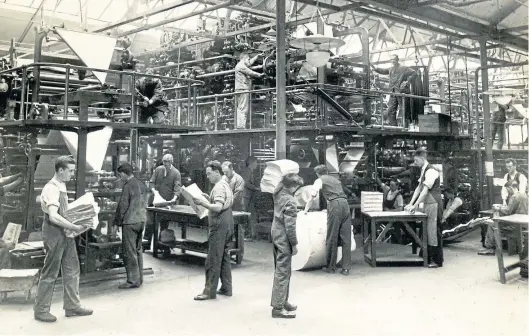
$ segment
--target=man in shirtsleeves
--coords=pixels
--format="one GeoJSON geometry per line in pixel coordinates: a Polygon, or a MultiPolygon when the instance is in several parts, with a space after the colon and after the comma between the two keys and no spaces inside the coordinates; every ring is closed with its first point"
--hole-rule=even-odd
{"type": "MultiPolygon", "coordinates": [[[[240,54],[240,60],[235,67],[235,92],[248,91],[252,88],[251,82],[252,78],[260,78],[264,76],[264,74],[253,71],[250,68],[257,60],[261,55],[260,54],[252,58],[251,59],[247,51],[240,54]]],[[[240,93],[235,95],[237,104],[236,105],[236,109],[235,124],[237,129],[245,129],[251,102],[251,97],[250,93],[240,93]]]]}
{"type": "Polygon", "coordinates": [[[424,202],[424,211],[427,216],[427,232],[428,244],[429,268],[433,268],[442,267],[443,261],[442,239],[441,232],[441,227],[440,223],[443,215],[443,205],[442,194],[440,186],[440,172],[428,163],[426,150],[422,149],[417,149],[414,155],[415,164],[421,167],[421,175],[419,181],[419,185],[416,189],[410,202],[404,209],[409,212],[415,212],[420,204],[424,202]]]}
{"type": "Polygon", "coordinates": [[[44,187],[41,194],[41,207],[44,213],[44,220],[42,228],[44,247],[46,254],[38,285],[34,310],[35,319],[44,322],[55,322],[57,318],[50,313],[50,308],[55,284],[60,271],[63,283],[63,295],[65,315],[68,317],[92,315],[93,311],[81,307],[79,293],[79,283],[80,269],[75,240],[66,236],[65,230],[70,230],[80,232],[84,230],[84,226],[72,224],[61,215],[68,207],[68,197],[65,182],[69,182],[75,171],[75,160],[68,156],[60,156],[55,163],[55,175],[44,187]]]}
{"type": "Polygon", "coordinates": [[[206,173],[208,179],[214,186],[210,194],[211,195],[203,194],[207,201],[196,198],[192,201],[197,205],[209,209],[208,224],[209,222],[208,235],[208,252],[205,265],[206,271],[206,280],[205,287],[202,293],[193,298],[198,301],[215,299],[217,294],[227,296],[232,296],[232,285],[231,262],[229,253],[230,245],[233,237],[234,225],[232,212],[233,194],[229,185],[223,178],[222,167],[218,161],[212,161],[207,164],[206,173]],[[219,277],[222,284],[218,292],[219,277]]]}
{"type": "Polygon", "coordinates": [[[349,275],[352,260],[351,256],[352,240],[351,242],[352,224],[352,220],[349,205],[341,181],[337,178],[329,175],[325,165],[319,165],[313,169],[318,177],[314,183],[313,188],[313,193],[306,205],[305,210],[306,214],[310,208],[312,201],[318,194],[320,189],[327,203],[327,225],[326,248],[326,257],[327,255],[326,266],[322,269],[326,272],[331,273],[336,273],[336,267],[338,251],[338,245],[342,246],[343,265],[341,273],[344,275],[349,275]]]}
{"type": "Polygon", "coordinates": [[[231,189],[233,193],[233,197],[234,197],[232,209],[235,211],[244,211],[243,196],[245,187],[245,183],[243,179],[239,174],[235,172],[233,165],[230,161],[225,161],[222,165],[222,169],[224,174],[223,179],[229,184],[231,189]]]}

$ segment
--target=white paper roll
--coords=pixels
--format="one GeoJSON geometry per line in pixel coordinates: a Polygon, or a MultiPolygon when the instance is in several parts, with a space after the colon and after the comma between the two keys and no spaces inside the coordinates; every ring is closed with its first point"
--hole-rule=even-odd
{"type": "MultiPolygon", "coordinates": [[[[296,231],[298,242],[298,253],[292,258],[292,269],[296,271],[322,267],[326,264],[326,255],[325,251],[327,227],[327,213],[323,211],[318,212],[309,212],[306,216],[302,213],[298,214],[296,225],[296,231]]],[[[352,240],[352,252],[356,249],[353,232],[351,232],[352,240]]],[[[341,246],[338,249],[338,263],[342,259],[341,246]]]]}

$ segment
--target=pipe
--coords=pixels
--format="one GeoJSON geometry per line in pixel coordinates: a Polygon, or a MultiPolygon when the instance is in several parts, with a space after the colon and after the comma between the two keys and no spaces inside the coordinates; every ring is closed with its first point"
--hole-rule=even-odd
{"type": "Polygon", "coordinates": [[[214,6],[205,8],[201,10],[188,13],[168,19],[157,22],[152,24],[148,24],[141,27],[137,28],[118,34],[117,37],[121,37],[126,36],[146,30],[164,25],[170,23],[188,18],[213,11],[227,7],[235,3],[233,1],[228,1],[214,6]]]}
{"type": "Polygon", "coordinates": [[[287,144],[286,127],[287,129],[286,107],[287,109],[286,82],[286,30],[287,26],[286,19],[286,0],[276,0],[276,30],[277,34],[276,55],[276,104],[277,108],[276,131],[276,143],[275,148],[276,156],[276,160],[286,159],[287,144]]]}
{"type": "Polygon", "coordinates": [[[180,63],[176,63],[171,65],[166,65],[155,67],[151,67],[152,70],[162,70],[169,69],[177,67],[184,65],[186,65],[203,62],[204,61],[209,61],[218,59],[229,58],[235,58],[234,56],[226,54],[221,55],[198,60],[193,60],[180,63]]]}
{"type": "Polygon", "coordinates": [[[421,7],[427,6],[438,5],[446,4],[453,7],[457,7],[457,8],[469,6],[475,4],[486,2],[490,1],[488,0],[479,0],[459,2],[460,1],[442,0],[428,0],[430,1],[425,1],[418,4],[421,7]]]}
{"type": "MultiPolygon", "coordinates": [[[[44,39],[47,35],[47,30],[40,30],[37,28],[35,28],[35,35],[34,58],[34,62],[37,63],[41,61],[42,53],[42,44],[44,39]]],[[[40,67],[36,67],[33,71],[34,78],[34,82],[32,92],[32,102],[36,103],[38,100],[40,85],[40,67]]]]}

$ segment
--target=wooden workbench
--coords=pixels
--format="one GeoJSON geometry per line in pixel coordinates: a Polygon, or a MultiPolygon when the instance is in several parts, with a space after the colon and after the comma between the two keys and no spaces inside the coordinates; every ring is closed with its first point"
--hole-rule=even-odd
{"type": "Polygon", "coordinates": [[[418,212],[411,214],[404,211],[399,212],[385,211],[379,212],[362,212],[363,220],[363,236],[364,260],[374,268],[378,264],[421,264],[426,267],[428,264],[428,258],[427,243],[426,214],[418,212]],[[393,245],[394,249],[402,249],[402,245],[390,244],[381,244],[384,238],[391,228],[396,223],[403,223],[404,227],[413,240],[412,254],[416,254],[416,247],[418,246],[422,249],[423,258],[411,255],[404,256],[400,250],[398,255],[391,255],[377,258],[377,250],[381,248],[392,248],[388,245],[393,245]],[[377,228],[382,224],[386,225],[377,238],[377,228]],[[422,240],[417,232],[417,227],[421,228],[422,240]]]}
{"type": "Polygon", "coordinates": [[[522,237],[522,228],[527,228],[529,221],[529,215],[524,215],[517,214],[513,215],[500,217],[495,215],[493,219],[494,223],[494,230],[496,245],[496,253],[500,277],[500,282],[505,285],[506,281],[506,275],[507,273],[520,267],[523,263],[527,263],[527,259],[528,257],[526,253],[527,249],[521,249],[524,243],[522,237]],[[511,225],[515,226],[515,233],[520,249],[519,255],[520,259],[519,261],[513,264],[506,266],[504,264],[502,243],[501,240],[500,227],[503,225],[511,225]]]}
{"type": "MultiPolygon", "coordinates": [[[[198,242],[187,239],[187,227],[194,227],[204,229],[208,229],[208,221],[207,217],[203,219],[199,218],[190,206],[182,205],[176,205],[169,208],[148,207],[147,211],[153,215],[149,217],[154,221],[153,256],[157,258],[160,251],[166,251],[171,248],[177,248],[182,250],[182,252],[191,251],[207,254],[208,250],[208,246],[207,242],[198,242]],[[163,243],[159,241],[160,229],[160,221],[165,220],[181,224],[181,239],[177,239],[174,243],[163,243]]],[[[240,227],[249,221],[250,214],[246,212],[233,211],[234,225],[234,245],[230,252],[230,256],[235,256],[235,261],[238,265],[242,262],[244,251],[244,241],[240,227]]]]}

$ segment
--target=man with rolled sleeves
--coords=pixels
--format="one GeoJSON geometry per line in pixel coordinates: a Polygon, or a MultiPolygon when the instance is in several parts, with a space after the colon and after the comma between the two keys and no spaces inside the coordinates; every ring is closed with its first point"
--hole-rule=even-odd
{"type": "Polygon", "coordinates": [[[148,199],[148,190],[144,183],[143,183],[133,176],[133,167],[128,163],[124,163],[118,167],[117,171],[121,179],[124,183],[121,196],[119,201],[114,220],[114,225],[122,227],[122,248],[127,276],[127,282],[119,286],[119,289],[126,289],[137,288],[141,286],[143,282],[143,263],[142,236],[147,217],[146,210],[148,199]]]}
{"type": "Polygon", "coordinates": [[[93,311],[81,307],[79,295],[79,281],[80,269],[75,240],[66,236],[65,230],[70,230],[80,232],[84,230],[84,226],[72,224],[61,215],[68,207],[68,197],[65,182],[69,182],[75,171],[75,160],[69,156],[60,156],[55,163],[55,175],[44,187],[41,194],[41,207],[44,213],[44,220],[42,228],[44,247],[46,254],[38,285],[34,310],[34,319],[44,322],[55,322],[57,318],[50,313],[50,309],[55,283],[60,271],[63,283],[63,292],[64,308],[66,317],[92,315],[93,311]]]}
{"type": "Polygon", "coordinates": [[[424,202],[424,211],[427,216],[427,232],[428,244],[429,268],[435,268],[442,267],[443,263],[442,237],[441,232],[441,222],[443,215],[443,206],[442,193],[440,185],[440,174],[438,170],[428,163],[427,156],[427,151],[421,148],[415,151],[414,158],[415,164],[421,168],[421,175],[419,179],[419,185],[416,189],[410,202],[404,209],[409,212],[415,212],[420,204],[424,202]]]}
{"type": "Polygon", "coordinates": [[[321,191],[327,203],[327,224],[326,247],[326,265],[322,270],[329,273],[335,273],[338,253],[338,246],[342,245],[342,267],[341,274],[345,275],[349,275],[352,259],[351,255],[352,243],[352,220],[348,202],[340,180],[335,177],[329,175],[325,165],[319,165],[313,169],[318,177],[313,186],[313,193],[306,205],[304,212],[307,213],[310,208],[312,201],[321,191]]]}
{"type": "Polygon", "coordinates": [[[239,174],[235,172],[233,165],[230,161],[225,161],[222,165],[222,169],[224,174],[223,179],[229,184],[231,189],[233,193],[233,197],[234,197],[232,209],[235,211],[244,211],[243,196],[245,187],[245,183],[243,179],[239,174]]]}
{"type": "Polygon", "coordinates": [[[206,281],[204,291],[193,299],[200,301],[215,299],[217,294],[231,297],[233,292],[232,287],[231,260],[229,252],[234,230],[234,225],[232,212],[233,194],[229,185],[223,178],[222,167],[218,161],[212,161],[207,164],[206,171],[207,178],[214,186],[210,195],[202,194],[208,200],[194,199],[193,202],[197,205],[207,208],[209,211],[208,221],[209,225],[208,232],[208,252],[205,265],[206,269],[206,281]],[[220,277],[221,287],[217,292],[220,277]]]}

